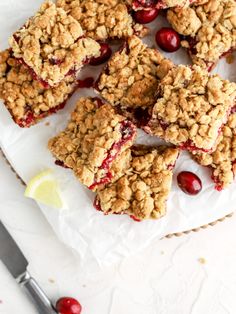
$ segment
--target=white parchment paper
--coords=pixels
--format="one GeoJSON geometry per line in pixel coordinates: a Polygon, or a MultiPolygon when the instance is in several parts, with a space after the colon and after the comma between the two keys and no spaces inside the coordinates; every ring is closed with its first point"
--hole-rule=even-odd
{"type": "MultiPolygon", "coordinates": [[[[63,195],[68,204],[69,210],[57,210],[38,204],[60,239],[77,251],[85,264],[89,260],[95,262],[99,265],[106,265],[118,261],[121,257],[126,256],[148,245],[155,238],[161,238],[167,234],[191,229],[214,221],[234,211],[236,204],[235,183],[223,192],[214,191],[214,185],[210,179],[210,171],[206,168],[201,167],[191,160],[187,152],[182,152],[175,169],[172,190],[168,203],[168,211],[166,216],[158,221],[146,221],[138,223],[133,221],[127,216],[105,216],[94,209],[92,205],[94,194],[82,186],[75,178],[70,170],[55,166],[53,158],[47,149],[47,141],[65,127],[77,99],[82,96],[94,95],[92,90],[83,89],[76,92],[70,100],[65,109],[29,129],[22,129],[15,125],[2,103],[0,105],[0,144],[4,152],[14,168],[26,183],[40,171],[50,168],[54,169],[54,173],[59,181],[63,195]],[[176,185],[176,174],[183,170],[193,171],[201,178],[203,185],[203,191],[197,196],[192,197],[183,193],[176,185]]],[[[0,49],[8,48],[7,40],[14,30],[21,26],[27,17],[31,16],[39,6],[41,1],[12,0],[10,1],[0,0],[0,49]]],[[[229,65],[222,59],[215,70],[225,78],[235,81],[235,63],[229,65]]],[[[150,26],[153,32],[144,40],[150,47],[155,46],[154,34],[157,29],[167,24],[164,17],[160,16],[150,26]]],[[[165,55],[178,64],[186,64],[190,62],[184,51],[180,50],[176,53],[165,55]]],[[[101,67],[87,67],[81,74],[82,78],[88,76],[97,77],[101,67]]],[[[159,142],[156,138],[149,137],[141,131],[139,133],[138,142],[151,143],[159,142]]]]}

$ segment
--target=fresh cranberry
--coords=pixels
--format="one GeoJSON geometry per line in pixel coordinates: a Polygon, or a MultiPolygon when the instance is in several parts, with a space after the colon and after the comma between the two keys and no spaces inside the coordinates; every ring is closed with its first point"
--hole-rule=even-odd
{"type": "Polygon", "coordinates": [[[82,309],[81,305],[80,304],[76,299],[68,297],[63,297],[59,299],[56,304],[56,310],[61,314],[80,314],[82,309]]]}
{"type": "Polygon", "coordinates": [[[159,1],[155,0],[137,0],[133,2],[135,3],[133,4],[137,7],[139,7],[141,5],[143,7],[147,8],[154,7],[157,3],[159,1]]]}
{"type": "Polygon", "coordinates": [[[173,52],[177,51],[180,47],[180,38],[177,32],[175,31],[171,28],[163,27],[165,28],[161,28],[156,34],[156,41],[159,47],[165,51],[168,52],[173,52]]]}
{"type": "Polygon", "coordinates": [[[196,195],[201,191],[202,187],[202,183],[199,177],[195,174],[191,172],[187,171],[182,171],[184,172],[180,172],[177,177],[177,181],[179,186],[182,190],[184,192],[187,194],[192,195],[196,195]]]}
{"type": "Polygon", "coordinates": [[[158,16],[159,10],[155,8],[148,10],[140,10],[135,12],[134,14],[134,18],[136,22],[142,24],[146,24],[151,22],[158,16]]]}
{"type": "Polygon", "coordinates": [[[99,65],[107,61],[110,57],[112,53],[112,51],[110,47],[107,43],[101,43],[100,46],[101,46],[100,51],[101,53],[99,57],[94,57],[90,59],[89,64],[94,66],[99,65]]]}

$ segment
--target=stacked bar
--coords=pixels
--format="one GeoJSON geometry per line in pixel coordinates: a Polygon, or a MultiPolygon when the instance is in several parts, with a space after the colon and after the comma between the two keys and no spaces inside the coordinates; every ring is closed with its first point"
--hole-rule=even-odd
{"type": "Polygon", "coordinates": [[[170,9],[167,14],[167,19],[175,30],[184,37],[182,41],[182,46],[188,49],[189,54],[192,59],[193,63],[205,67],[210,71],[215,66],[219,59],[236,48],[236,2],[233,0],[209,0],[207,1],[196,1],[192,6],[185,8],[178,8],[170,9]]]}

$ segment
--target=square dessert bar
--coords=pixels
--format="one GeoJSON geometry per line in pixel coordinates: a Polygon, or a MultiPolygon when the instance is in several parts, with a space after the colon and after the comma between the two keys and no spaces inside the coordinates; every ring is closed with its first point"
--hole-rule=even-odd
{"type": "Polygon", "coordinates": [[[102,97],[114,106],[117,106],[125,116],[141,124],[145,121],[149,109],[155,102],[155,96],[160,79],[164,77],[173,65],[171,61],[163,57],[163,56],[158,50],[147,47],[138,37],[134,36],[128,38],[123,47],[119,51],[114,54],[101,74],[96,84],[96,88],[102,97]]]}
{"type": "Polygon", "coordinates": [[[80,181],[90,189],[95,190],[98,185],[107,183],[112,179],[113,175],[110,169],[113,162],[120,154],[132,145],[136,135],[136,127],[122,116],[114,112],[114,108],[110,105],[102,102],[99,98],[81,98],[78,102],[66,129],[57,136],[49,141],[49,149],[58,161],[66,167],[71,168],[80,181]]]}
{"type": "Polygon", "coordinates": [[[168,142],[178,146],[183,149],[187,149],[191,151],[198,151],[211,152],[215,147],[216,141],[221,131],[222,126],[226,123],[232,107],[234,107],[236,94],[236,84],[222,79],[217,75],[211,75],[205,70],[198,66],[189,67],[181,65],[171,69],[161,82],[157,101],[153,108],[152,117],[145,129],[147,132],[160,137],[168,142]]]}
{"type": "Polygon", "coordinates": [[[135,34],[142,37],[147,33],[148,29],[144,26],[140,24],[135,23],[130,13],[126,4],[121,0],[57,0],[56,5],[62,8],[76,20],[80,23],[87,36],[88,36],[96,40],[103,40],[121,38],[125,38],[131,36],[135,34]]]}
{"type": "Polygon", "coordinates": [[[154,219],[158,219],[165,215],[166,211],[166,202],[171,189],[173,169],[179,154],[178,149],[169,147],[157,147],[155,148],[142,146],[140,147],[133,147],[130,151],[129,167],[125,172],[118,180],[99,189],[94,204],[95,208],[102,211],[106,214],[128,214],[135,220],[154,219]]]}
{"type": "Polygon", "coordinates": [[[218,140],[218,144],[215,151],[211,154],[205,153],[198,153],[193,155],[194,159],[200,164],[204,166],[210,167],[212,171],[212,178],[216,185],[216,189],[220,191],[225,188],[231,183],[233,182],[236,172],[236,113],[230,114],[230,116],[226,125],[223,127],[222,132],[218,140]]]}
{"type": "Polygon", "coordinates": [[[178,33],[185,36],[182,42],[182,46],[188,49],[188,51],[194,63],[206,68],[210,71],[218,61],[222,57],[236,48],[236,2],[233,0],[206,0],[204,1],[198,1],[189,8],[177,8],[169,10],[167,14],[168,21],[178,33]]]}
{"type": "Polygon", "coordinates": [[[58,85],[57,87],[49,89],[45,89],[38,81],[34,81],[28,69],[24,66],[18,63],[16,59],[12,55],[10,49],[0,52],[0,97],[11,114],[14,121],[21,127],[29,127],[34,124],[39,120],[51,114],[64,107],[67,100],[76,88],[77,84],[73,76],[67,76],[65,80],[58,85]]]}
{"type": "Polygon", "coordinates": [[[131,6],[133,10],[149,10],[155,8],[160,9],[164,9],[172,7],[185,7],[197,0],[126,0],[127,3],[131,6]]]}
{"type": "Polygon", "coordinates": [[[88,59],[92,57],[98,57],[100,54],[100,46],[97,42],[90,38],[86,38],[80,25],[73,17],[69,15],[61,8],[57,8],[55,4],[49,1],[45,1],[42,5],[39,11],[33,17],[29,19],[21,29],[14,33],[9,42],[15,58],[19,59],[19,62],[26,64],[30,69],[34,78],[39,80],[47,86],[55,86],[67,76],[78,72],[86,61],[88,59]]]}

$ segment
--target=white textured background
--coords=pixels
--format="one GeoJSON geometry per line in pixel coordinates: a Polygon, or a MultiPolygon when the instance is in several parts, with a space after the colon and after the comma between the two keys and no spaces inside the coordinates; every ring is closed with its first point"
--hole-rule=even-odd
{"type": "MultiPolygon", "coordinates": [[[[65,295],[76,297],[83,305],[83,314],[229,314],[236,314],[236,239],[235,235],[236,225],[236,216],[200,232],[181,237],[156,241],[150,246],[138,254],[125,259],[121,262],[108,268],[97,268],[96,272],[84,271],[79,259],[76,254],[59,242],[37,206],[31,201],[23,198],[23,188],[0,157],[0,218],[7,226],[30,261],[30,271],[53,300],[65,295]],[[205,265],[199,262],[199,258],[205,258],[205,265]]],[[[37,313],[2,265],[0,265],[0,314],[32,314],[37,313]]]]}
{"type": "MultiPolygon", "coordinates": [[[[131,256],[108,268],[93,267],[93,272],[83,265],[77,255],[60,243],[38,208],[32,201],[23,198],[23,188],[12,174],[1,158],[0,161],[0,217],[15,237],[30,262],[30,271],[53,300],[65,295],[73,296],[79,299],[83,306],[83,314],[221,314],[236,314],[236,239],[235,235],[236,225],[236,217],[229,219],[224,222],[195,234],[167,240],[155,241],[147,248],[135,256],[131,256]],[[199,263],[199,258],[205,258],[205,264],[199,263]]],[[[0,314],[35,314],[35,310],[1,264],[0,265],[0,314]]],[[[0,0],[0,13],[1,31],[0,44],[1,48],[6,47],[6,40],[9,34],[22,24],[22,18],[29,15],[31,11],[25,11],[29,7],[37,9],[40,0],[32,2],[28,0],[0,0]],[[8,22],[3,24],[3,16],[1,12],[4,12],[4,20],[8,22]],[[15,10],[16,14],[11,14],[15,10]]]]}

